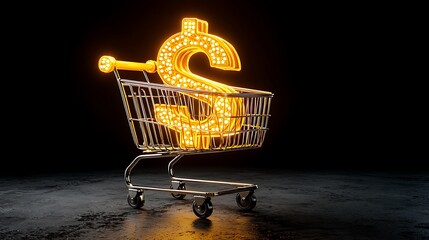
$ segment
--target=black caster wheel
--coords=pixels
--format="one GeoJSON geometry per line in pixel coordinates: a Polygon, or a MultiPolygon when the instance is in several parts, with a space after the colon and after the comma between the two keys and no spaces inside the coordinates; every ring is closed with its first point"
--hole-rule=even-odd
{"type": "MultiPolygon", "coordinates": [[[[185,198],[186,194],[171,193],[172,196],[177,199],[181,200],[185,198]]],[[[186,188],[185,183],[180,183],[178,187],[177,186],[177,190],[186,190],[186,188]]],[[[173,189],[173,187],[171,184],[170,189],[173,189]]]]}
{"type": "Polygon", "coordinates": [[[196,216],[200,218],[206,218],[210,216],[212,214],[213,210],[213,206],[210,200],[211,199],[208,199],[204,200],[203,204],[199,205],[194,199],[193,204],[193,211],[196,216]]]}
{"type": "Polygon", "coordinates": [[[144,205],[144,196],[142,192],[137,192],[133,198],[130,194],[128,194],[127,199],[128,203],[132,208],[139,209],[144,205]]]}
{"type": "Polygon", "coordinates": [[[254,194],[252,193],[248,194],[247,196],[243,197],[242,197],[239,192],[236,196],[236,201],[241,210],[247,211],[253,209],[256,205],[257,200],[254,194]]]}

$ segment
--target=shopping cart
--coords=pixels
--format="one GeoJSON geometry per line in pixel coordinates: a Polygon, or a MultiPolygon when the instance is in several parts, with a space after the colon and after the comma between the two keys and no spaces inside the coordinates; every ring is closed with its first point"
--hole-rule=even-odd
{"type": "Polygon", "coordinates": [[[176,177],[173,170],[174,165],[186,155],[215,153],[229,151],[260,148],[264,141],[268,128],[268,121],[270,117],[270,105],[274,93],[270,92],[234,87],[235,93],[223,93],[201,90],[195,90],[150,82],[147,72],[154,72],[155,64],[150,62],[141,63],[118,61],[109,56],[102,56],[99,61],[100,70],[106,72],[114,72],[119,88],[126,115],[133,140],[137,148],[142,151],[128,166],[125,171],[124,176],[128,192],[127,201],[130,206],[137,209],[141,208],[145,204],[144,191],[158,191],[167,192],[177,199],[184,199],[186,195],[192,195],[194,199],[192,206],[194,214],[200,218],[207,218],[213,213],[212,197],[236,193],[236,203],[240,209],[246,211],[254,208],[257,202],[254,192],[259,187],[255,184],[176,177]],[[153,159],[165,157],[173,158],[168,164],[168,174],[171,180],[171,184],[168,188],[134,185],[131,181],[131,172],[141,159],[153,159]],[[225,102],[238,102],[242,108],[239,115],[230,116],[225,120],[225,116],[219,117],[214,112],[214,101],[220,98],[225,102]],[[213,119],[238,123],[239,127],[213,130],[204,128],[209,116],[213,119]],[[157,111],[161,108],[184,112],[183,108],[190,117],[183,117],[160,122],[157,111]],[[185,183],[220,185],[228,186],[227,189],[212,191],[188,190],[185,183]],[[120,71],[138,70],[142,72],[140,81],[121,78],[120,71]],[[185,128],[176,126],[186,126],[191,118],[194,123],[193,127],[185,128]],[[195,96],[204,96],[208,101],[199,101],[195,96]],[[185,138],[185,130],[190,134],[191,143],[185,138]]]}

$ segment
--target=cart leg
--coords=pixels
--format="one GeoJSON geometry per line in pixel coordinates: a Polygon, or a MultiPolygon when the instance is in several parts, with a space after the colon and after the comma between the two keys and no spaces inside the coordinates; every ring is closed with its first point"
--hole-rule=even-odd
{"type": "Polygon", "coordinates": [[[144,191],[142,190],[134,189],[132,188],[131,179],[130,175],[132,170],[143,157],[142,156],[138,156],[130,163],[126,170],[124,175],[125,179],[128,189],[127,201],[129,205],[133,208],[137,209],[141,208],[144,204],[144,191]]]}
{"type": "Polygon", "coordinates": [[[177,159],[176,162],[184,155],[175,155],[171,154],[167,155],[158,153],[159,154],[146,154],[137,156],[128,166],[125,171],[124,176],[125,181],[128,188],[133,188],[133,186],[131,180],[131,172],[136,165],[137,165],[140,160],[147,158],[147,159],[152,158],[159,158],[171,156],[175,156],[173,160],[177,159]]]}
{"type": "MultiPolygon", "coordinates": [[[[143,187],[138,187],[133,185],[131,181],[131,172],[136,165],[137,165],[139,161],[145,158],[152,158],[165,157],[161,154],[146,154],[144,155],[140,155],[135,158],[128,166],[125,171],[124,176],[126,184],[128,189],[127,200],[128,204],[133,208],[138,209],[142,207],[144,205],[145,201],[144,195],[144,191],[143,187]]],[[[174,159],[181,157],[174,155],[176,156],[174,159]]]]}
{"type": "Polygon", "coordinates": [[[168,169],[169,177],[172,178],[174,177],[174,173],[173,168],[176,163],[185,155],[182,154],[180,155],[178,155],[171,160],[168,165],[168,169]]]}
{"type": "MultiPolygon", "coordinates": [[[[178,155],[171,160],[168,165],[168,172],[170,179],[173,179],[174,177],[174,173],[173,168],[176,163],[184,156],[182,155],[178,155]]],[[[185,190],[186,190],[186,187],[185,182],[181,181],[173,180],[171,180],[171,184],[170,189],[185,190]]],[[[185,198],[186,194],[184,194],[178,193],[180,194],[175,193],[171,193],[172,196],[177,199],[181,199],[180,200],[185,198]]]]}

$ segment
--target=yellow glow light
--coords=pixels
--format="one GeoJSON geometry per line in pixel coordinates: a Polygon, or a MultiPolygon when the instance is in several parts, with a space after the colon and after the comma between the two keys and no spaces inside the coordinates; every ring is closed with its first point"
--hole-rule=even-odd
{"type": "Polygon", "coordinates": [[[117,61],[114,57],[108,56],[102,56],[99,60],[98,64],[100,71],[107,73],[108,73],[113,71],[116,66],[117,69],[126,70],[135,70],[146,71],[152,73],[156,72],[156,64],[154,61],[150,60],[145,63],[134,62],[122,61],[117,61]]]}
{"type": "MultiPolygon", "coordinates": [[[[237,71],[241,70],[241,65],[239,57],[233,46],[225,40],[215,35],[208,34],[208,22],[193,18],[184,18],[182,21],[182,31],[173,35],[165,41],[158,52],[157,63],[158,73],[165,84],[185,88],[197,90],[204,90],[212,92],[227,93],[237,93],[234,89],[226,85],[197,75],[191,72],[189,65],[190,58],[197,53],[202,52],[209,58],[210,66],[224,70],[232,70],[237,71]]],[[[186,106],[156,105],[155,112],[157,121],[166,124],[172,129],[180,132],[180,147],[187,148],[205,149],[209,148],[211,138],[225,136],[229,135],[240,129],[243,123],[242,118],[235,118],[235,116],[242,116],[244,112],[244,107],[241,98],[232,98],[203,94],[198,94],[198,96],[191,96],[211,106],[214,112],[205,119],[201,120],[192,119],[186,106]]]]}

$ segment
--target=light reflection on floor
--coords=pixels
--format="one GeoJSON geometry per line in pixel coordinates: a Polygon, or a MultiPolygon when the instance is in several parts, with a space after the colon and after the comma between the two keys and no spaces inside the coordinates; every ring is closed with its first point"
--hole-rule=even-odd
{"type": "Polygon", "coordinates": [[[232,209],[226,205],[219,206],[215,206],[213,214],[208,218],[205,219],[197,218],[192,211],[192,200],[183,200],[182,202],[173,204],[167,209],[161,210],[157,212],[157,210],[142,210],[141,214],[135,215],[125,220],[122,227],[125,236],[120,235],[117,237],[126,237],[126,239],[220,239],[261,239],[252,222],[253,217],[250,215],[242,214],[235,209],[232,209]],[[153,223],[154,215],[163,215],[157,219],[156,223],[153,223]]]}

